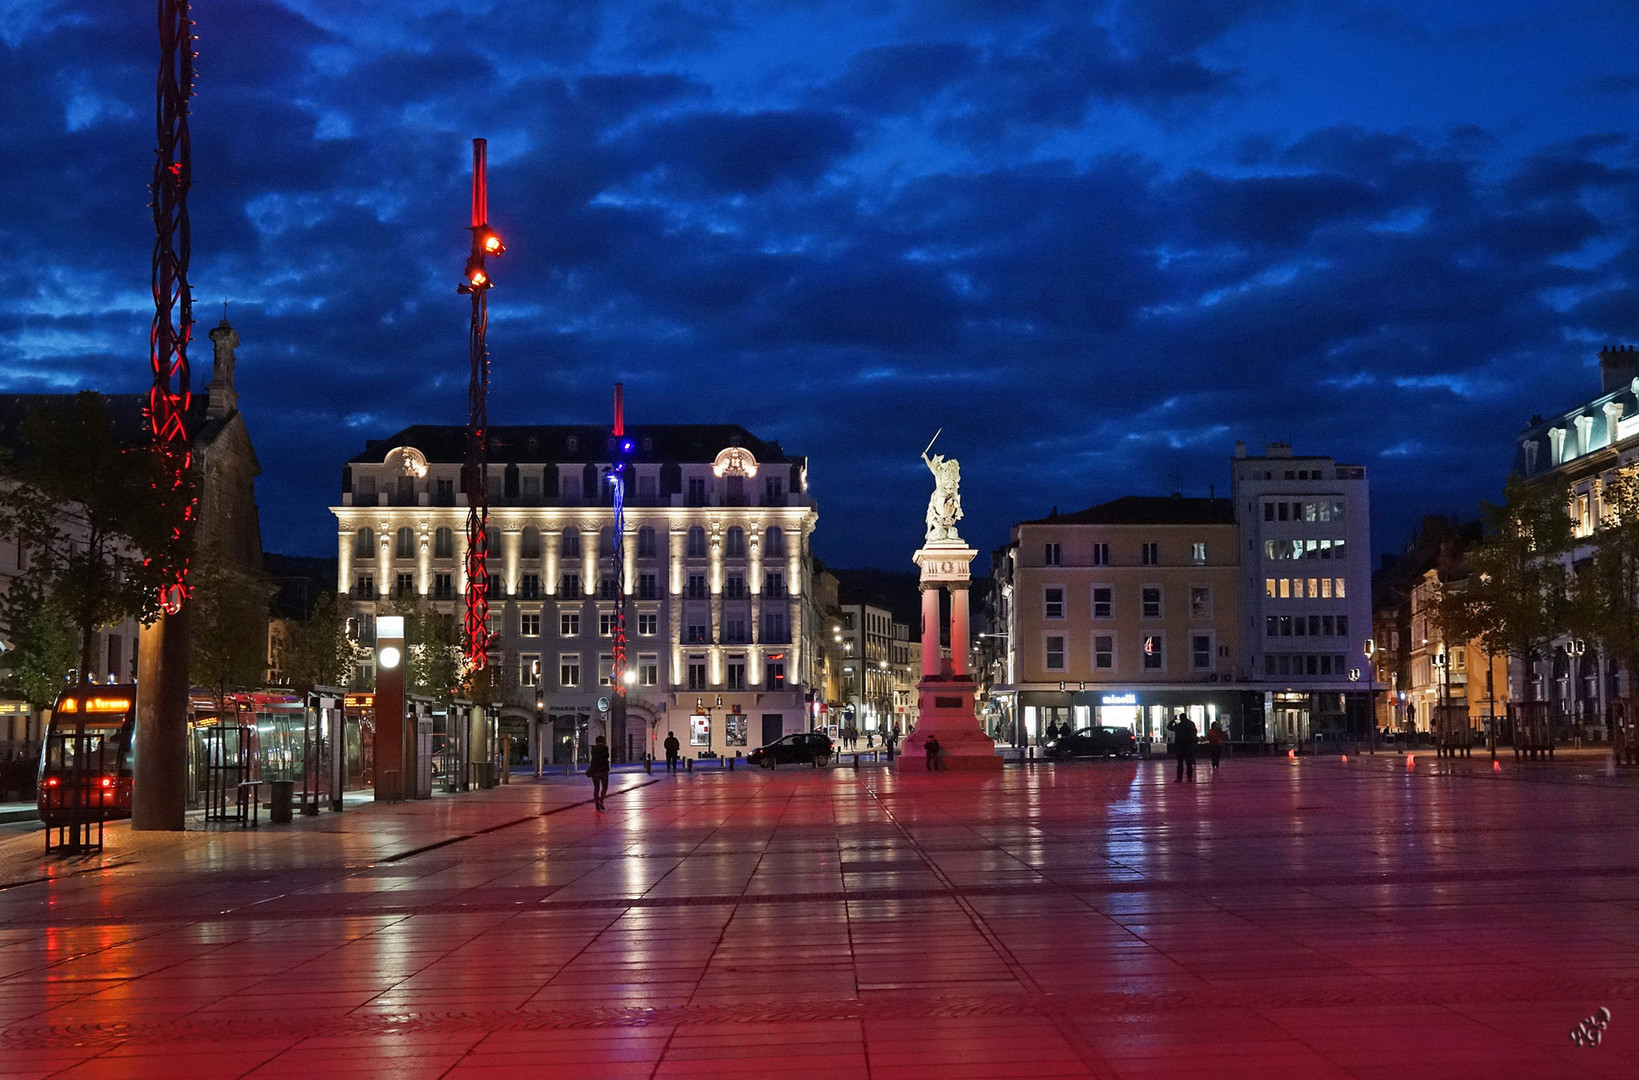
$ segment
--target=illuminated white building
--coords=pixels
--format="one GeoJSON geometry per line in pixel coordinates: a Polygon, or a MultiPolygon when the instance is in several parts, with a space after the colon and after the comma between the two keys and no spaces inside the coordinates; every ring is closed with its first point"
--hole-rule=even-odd
{"type": "MultiPolygon", "coordinates": [[[[807,462],[735,425],[627,425],[632,442],[625,501],[624,574],[630,673],[627,736],[616,757],[656,753],[668,730],[676,733],[687,757],[708,751],[728,757],[807,726],[806,686],[821,631],[807,601],[812,573],[810,536],[818,517],[807,487],[807,462]]],[[[548,756],[561,755],[574,725],[598,720],[598,700],[610,697],[616,588],[609,431],[595,426],[523,426],[491,428],[488,504],[492,662],[501,666],[510,686],[508,715],[533,717],[538,693],[555,727],[548,756]]],[[[338,588],[352,598],[368,634],[379,598],[413,596],[459,619],[464,611],[467,500],[461,488],[465,427],[416,426],[369,444],[344,470],[341,504],[332,508],[338,523],[338,588]]]]}

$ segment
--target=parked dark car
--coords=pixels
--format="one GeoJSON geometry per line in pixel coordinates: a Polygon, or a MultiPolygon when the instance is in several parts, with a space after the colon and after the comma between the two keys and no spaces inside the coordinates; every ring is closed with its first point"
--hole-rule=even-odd
{"type": "Polygon", "coordinates": [[[1087,728],[1059,738],[1049,743],[1046,752],[1048,757],[1054,759],[1065,759],[1077,757],[1099,757],[1112,756],[1125,758],[1137,752],[1137,741],[1133,732],[1127,728],[1103,726],[1087,728]]]}
{"type": "Polygon", "coordinates": [[[800,732],[786,735],[764,746],[752,750],[748,756],[749,762],[768,769],[780,764],[827,764],[832,757],[833,747],[830,738],[823,732],[800,732]]]}

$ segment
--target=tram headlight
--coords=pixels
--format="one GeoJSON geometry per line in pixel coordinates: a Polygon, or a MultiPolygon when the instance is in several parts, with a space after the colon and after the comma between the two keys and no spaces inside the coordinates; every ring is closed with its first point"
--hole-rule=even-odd
{"type": "Polygon", "coordinates": [[[384,646],[378,650],[377,659],[380,667],[388,669],[397,668],[402,658],[399,648],[389,646],[384,646]]]}

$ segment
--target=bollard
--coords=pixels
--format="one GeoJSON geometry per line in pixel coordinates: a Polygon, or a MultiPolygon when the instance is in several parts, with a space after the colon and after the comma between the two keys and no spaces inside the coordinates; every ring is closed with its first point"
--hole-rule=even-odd
{"type": "Polygon", "coordinates": [[[692,773],[693,766],[695,759],[691,757],[692,758],[687,759],[687,771],[692,773]]]}
{"type": "MultiPolygon", "coordinates": [[[[734,771],[735,765],[735,758],[727,758],[726,760],[729,771],[734,771]]],[[[735,757],[739,757],[737,753],[735,757]]]]}
{"type": "Polygon", "coordinates": [[[860,756],[858,752],[855,752],[853,759],[853,769],[857,772],[860,768],[860,756]]]}
{"type": "Polygon", "coordinates": [[[653,755],[651,754],[646,754],[644,763],[646,774],[652,775],[653,755]]]}

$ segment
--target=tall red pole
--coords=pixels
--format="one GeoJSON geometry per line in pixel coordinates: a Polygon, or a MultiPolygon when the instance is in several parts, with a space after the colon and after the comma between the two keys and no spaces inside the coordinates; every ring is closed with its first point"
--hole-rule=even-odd
{"type": "Polygon", "coordinates": [[[486,268],[486,256],[501,254],[506,249],[487,221],[487,184],[486,139],[473,139],[473,167],[471,225],[472,241],[461,291],[471,295],[471,319],[469,331],[469,420],[463,482],[468,501],[466,572],[467,586],[464,638],[469,666],[474,673],[488,667],[489,576],[487,569],[487,393],[489,374],[487,347],[487,293],[492,284],[486,268]]]}
{"type": "Polygon", "coordinates": [[[158,619],[143,627],[139,641],[139,679],[133,807],[133,828],[176,831],[185,828],[189,641],[188,570],[195,510],[189,479],[192,440],[185,421],[190,402],[190,374],[186,351],[191,332],[191,296],[187,276],[190,253],[190,228],[186,204],[192,176],[187,112],[194,82],[193,24],[187,0],[158,0],[158,24],[161,52],[157,86],[157,148],[152,184],[152,211],[157,234],[151,267],[155,311],[149,339],[153,381],[148,407],[153,449],[166,464],[165,490],[155,491],[155,498],[171,505],[174,521],[171,549],[166,553],[158,619]]]}

